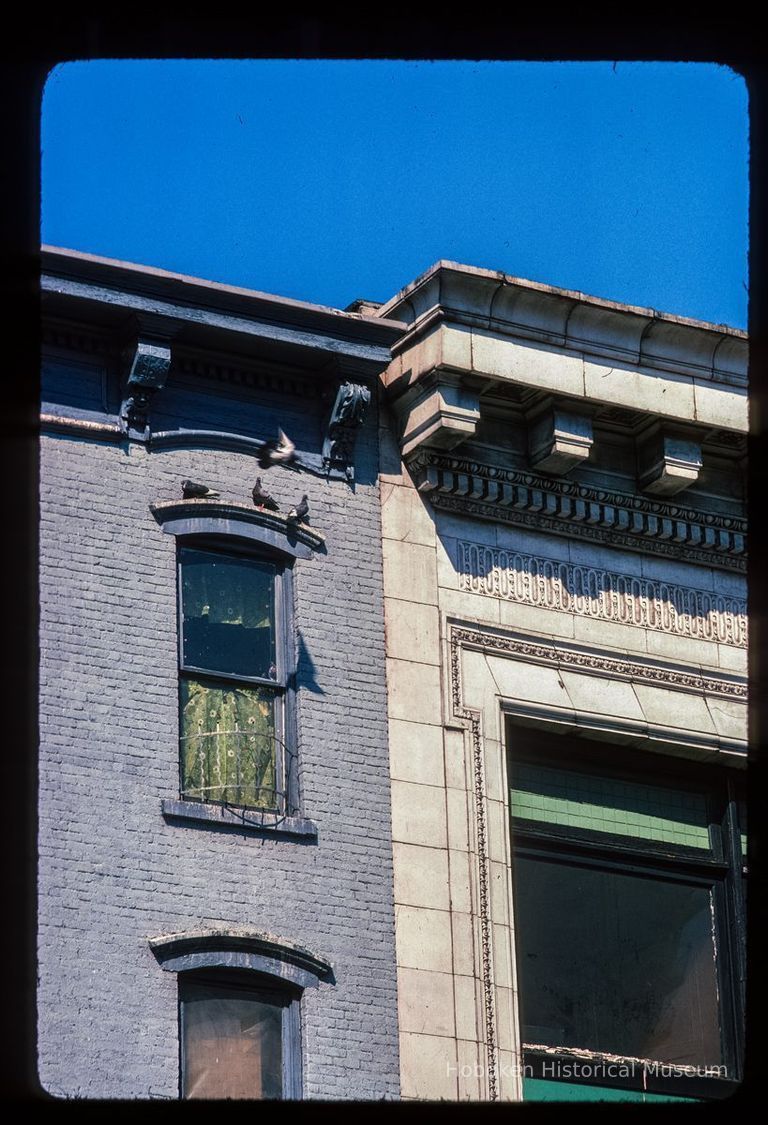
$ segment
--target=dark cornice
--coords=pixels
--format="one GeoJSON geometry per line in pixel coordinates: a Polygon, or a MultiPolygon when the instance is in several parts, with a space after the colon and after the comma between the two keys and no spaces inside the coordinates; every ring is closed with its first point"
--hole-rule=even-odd
{"type": "Polygon", "coordinates": [[[209,335],[235,342],[239,350],[251,351],[261,343],[275,346],[289,358],[294,354],[303,366],[315,368],[335,357],[359,364],[358,374],[373,376],[390,360],[390,346],[403,333],[402,323],[346,312],[304,302],[56,248],[46,247],[41,250],[43,307],[56,316],[69,316],[88,322],[95,312],[100,321],[115,324],[133,317],[145,331],[198,346],[209,335]]]}

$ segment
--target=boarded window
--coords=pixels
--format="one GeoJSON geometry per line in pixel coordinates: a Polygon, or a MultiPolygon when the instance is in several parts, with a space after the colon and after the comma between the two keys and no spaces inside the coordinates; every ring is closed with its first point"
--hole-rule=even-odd
{"type": "Polygon", "coordinates": [[[182,1048],[182,1092],[185,1099],[282,1099],[284,1086],[283,1071],[283,1020],[291,999],[273,990],[255,989],[182,979],[180,985],[182,1048]]]}

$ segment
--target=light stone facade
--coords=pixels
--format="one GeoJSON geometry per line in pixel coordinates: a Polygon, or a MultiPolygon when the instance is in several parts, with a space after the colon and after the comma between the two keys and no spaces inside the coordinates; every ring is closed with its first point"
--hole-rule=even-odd
{"type": "Polygon", "coordinates": [[[381,490],[402,1098],[409,1099],[521,1099],[520,1048],[505,723],[563,731],[663,755],[744,767],[746,744],[746,604],[742,475],[747,426],[745,334],[620,305],[442,261],[378,310],[406,325],[386,375],[381,430],[381,490]]]}

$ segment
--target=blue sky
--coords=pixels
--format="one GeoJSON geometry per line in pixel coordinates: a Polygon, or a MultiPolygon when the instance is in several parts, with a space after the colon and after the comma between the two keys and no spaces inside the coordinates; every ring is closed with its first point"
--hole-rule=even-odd
{"type": "Polygon", "coordinates": [[[357,296],[384,301],[440,257],[668,312],[746,328],[748,165],[748,94],[742,77],[725,67],[701,63],[451,62],[292,60],[101,60],[61,64],[48,76],[42,108],[42,241],[341,308],[357,296]]]}

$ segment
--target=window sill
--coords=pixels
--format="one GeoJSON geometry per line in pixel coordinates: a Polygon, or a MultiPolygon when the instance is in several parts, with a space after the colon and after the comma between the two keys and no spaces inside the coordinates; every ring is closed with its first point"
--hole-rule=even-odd
{"type": "Polygon", "coordinates": [[[306,818],[285,816],[278,813],[261,811],[257,809],[239,809],[227,806],[191,801],[163,799],[161,803],[162,813],[166,818],[210,824],[232,826],[261,833],[317,839],[318,831],[316,823],[306,818]]]}

